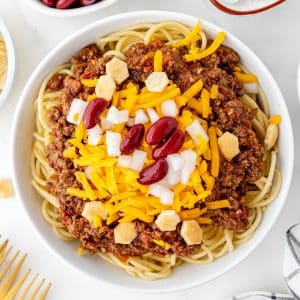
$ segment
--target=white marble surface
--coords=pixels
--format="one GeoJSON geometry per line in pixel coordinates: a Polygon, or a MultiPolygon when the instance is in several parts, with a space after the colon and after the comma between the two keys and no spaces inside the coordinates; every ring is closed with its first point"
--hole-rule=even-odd
{"type": "Polygon", "coordinates": [[[300,41],[299,37],[300,23],[299,15],[300,7],[300,1],[292,0],[268,12],[253,16],[237,17],[224,14],[218,11],[206,0],[122,0],[116,5],[100,14],[92,15],[74,19],[56,19],[41,15],[27,6],[25,0],[0,0],[0,15],[7,24],[13,38],[17,54],[17,70],[13,89],[10,94],[8,101],[0,111],[0,177],[10,176],[10,160],[9,141],[12,116],[19,96],[28,77],[46,53],[67,35],[87,24],[105,16],[119,12],[146,9],[158,9],[178,11],[199,16],[213,22],[230,31],[250,46],[270,69],[282,90],[289,107],[294,127],[296,147],[295,173],[291,190],[285,207],[279,219],[270,234],[252,254],[236,268],[219,278],[205,285],[191,290],[165,295],[150,295],[132,294],[106,286],[85,276],[62,263],[43,246],[28,223],[15,197],[10,199],[0,201],[0,233],[5,237],[9,237],[15,246],[29,252],[28,265],[45,276],[54,284],[49,294],[49,299],[94,299],[99,298],[120,299],[174,299],[194,299],[219,300],[224,299],[236,293],[255,289],[285,292],[286,290],[282,276],[282,266],[284,234],[288,226],[300,220],[300,205],[298,197],[300,188],[297,184],[300,178],[300,166],[298,158],[300,142],[297,130],[300,126],[299,109],[296,92],[296,73],[298,61],[300,57],[300,41]]]}

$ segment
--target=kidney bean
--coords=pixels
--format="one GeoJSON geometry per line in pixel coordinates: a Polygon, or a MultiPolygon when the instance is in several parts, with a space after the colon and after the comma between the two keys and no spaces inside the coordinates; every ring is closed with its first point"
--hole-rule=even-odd
{"type": "Polygon", "coordinates": [[[55,7],[56,3],[56,0],[42,0],[43,4],[44,4],[50,7],[55,7]]]}
{"type": "Polygon", "coordinates": [[[80,5],[85,6],[93,4],[97,1],[95,0],[80,0],[80,5]]]}
{"type": "Polygon", "coordinates": [[[152,164],[147,167],[146,167],[139,173],[139,177],[137,180],[140,184],[147,185],[149,185],[159,181],[165,177],[168,171],[168,164],[165,158],[158,160],[152,164]]]}
{"type": "Polygon", "coordinates": [[[151,126],[147,132],[145,137],[146,141],[149,145],[155,145],[159,143],[164,139],[166,138],[175,130],[178,125],[178,123],[176,119],[171,117],[163,117],[158,120],[151,126]]]}
{"type": "Polygon", "coordinates": [[[56,8],[60,9],[64,9],[68,8],[78,0],[58,0],[56,4],[56,8]]]}
{"type": "Polygon", "coordinates": [[[122,155],[132,153],[135,149],[140,143],[141,142],[144,135],[145,130],[143,124],[137,124],[132,126],[124,137],[122,141],[120,146],[120,150],[122,155]]]}
{"type": "Polygon", "coordinates": [[[86,129],[89,129],[94,127],[98,122],[100,113],[107,107],[108,102],[105,100],[101,98],[97,98],[88,103],[88,104],[84,112],[83,117],[83,124],[86,129]]]}
{"type": "Polygon", "coordinates": [[[181,130],[177,129],[169,137],[163,144],[157,146],[153,151],[152,156],[154,160],[161,158],[163,158],[170,154],[177,153],[183,144],[184,142],[184,134],[181,130]]]}

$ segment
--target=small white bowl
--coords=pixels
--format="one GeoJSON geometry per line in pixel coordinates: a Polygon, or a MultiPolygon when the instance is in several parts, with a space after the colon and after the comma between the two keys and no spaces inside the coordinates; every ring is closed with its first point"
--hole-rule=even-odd
{"type": "Polygon", "coordinates": [[[26,2],[39,11],[45,14],[50,16],[61,17],[69,17],[80,16],[85,15],[91,13],[98,12],[112,5],[118,1],[120,0],[103,0],[94,4],[77,8],[65,9],[58,9],[49,7],[45,5],[39,0],[26,0],[26,2]]]}
{"type": "MultiPolygon", "coordinates": [[[[152,282],[146,281],[129,276],[126,272],[115,267],[96,257],[84,256],[78,256],[76,249],[76,244],[63,242],[54,234],[52,228],[45,221],[40,213],[41,207],[40,198],[31,185],[30,160],[32,148],[32,137],[35,121],[33,102],[37,94],[43,78],[57,66],[70,60],[71,56],[85,46],[95,41],[100,37],[130,25],[139,23],[173,21],[179,22],[192,26],[197,22],[198,18],[178,13],[159,11],[143,11],[122,14],[103,19],[85,27],[79,31],[67,38],[53,49],[43,60],[34,71],[25,87],[18,103],[13,123],[11,146],[12,160],[12,175],[16,194],[30,222],[41,239],[48,247],[54,253],[64,261],[81,272],[89,275],[116,288],[124,288],[144,293],[155,293],[172,292],[193,287],[207,282],[226,272],[244,260],[261,242],[267,235],[280,214],[286,199],[292,177],[294,158],[294,150],[293,133],[289,115],[285,101],[273,77],[257,56],[246,45],[231,34],[227,32],[226,45],[232,47],[240,56],[244,65],[248,67],[250,71],[258,75],[261,84],[269,100],[271,114],[281,114],[282,120],[280,127],[281,134],[279,140],[280,161],[279,166],[282,176],[282,186],[278,195],[265,212],[261,223],[251,239],[228,254],[207,265],[185,264],[176,268],[170,277],[152,282]]],[[[223,29],[207,21],[202,21],[202,26],[211,38],[223,29]]]]}
{"type": "Polygon", "coordinates": [[[7,73],[4,86],[2,91],[0,94],[0,107],[3,105],[7,98],[7,97],[12,85],[15,72],[15,53],[13,43],[11,37],[7,28],[5,24],[1,18],[0,20],[0,33],[1,33],[5,43],[7,52],[8,60],[7,73]]]}

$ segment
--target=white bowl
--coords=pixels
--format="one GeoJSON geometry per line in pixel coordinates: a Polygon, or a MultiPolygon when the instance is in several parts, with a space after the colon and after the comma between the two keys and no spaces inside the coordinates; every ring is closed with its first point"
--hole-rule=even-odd
{"type": "Polygon", "coordinates": [[[7,52],[8,60],[7,73],[4,86],[2,91],[0,94],[0,107],[3,105],[7,98],[7,97],[12,85],[15,71],[15,53],[13,43],[11,37],[7,28],[4,22],[0,19],[0,33],[1,33],[5,43],[7,52]]]}
{"type": "Polygon", "coordinates": [[[297,73],[297,90],[298,100],[300,103],[300,61],[299,61],[297,73]]]}
{"type": "MultiPolygon", "coordinates": [[[[11,150],[13,155],[12,170],[15,191],[30,222],[41,239],[56,255],[73,267],[102,281],[120,287],[142,292],[169,292],[193,287],[213,279],[237,265],[253,251],[268,233],[281,211],[286,199],[292,177],[294,154],[293,134],[289,114],[285,102],[279,89],[272,76],[264,65],[248,47],[228,32],[226,44],[237,51],[248,68],[259,76],[261,84],[269,99],[272,114],[280,113],[282,116],[281,133],[279,141],[280,153],[280,167],[283,181],[281,190],[277,198],[268,208],[265,213],[261,224],[251,239],[245,244],[209,265],[200,265],[184,264],[176,269],[169,278],[151,282],[131,277],[125,272],[95,257],[79,257],[76,252],[76,245],[59,240],[50,227],[44,220],[40,212],[41,208],[41,203],[37,194],[31,186],[30,159],[32,140],[31,138],[34,126],[34,115],[33,102],[43,78],[58,65],[70,60],[71,56],[86,45],[96,41],[96,39],[126,26],[137,23],[171,21],[177,21],[192,26],[197,22],[197,18],[179,13],[156,11],[143,11],[121,14],[110,17],[89,25],[71,36],[55,47],[39,65],[30,78],[22,94],[14,117],[11,150]]],[[[212,36],[223,29],[203,20],[202,25],[208,34],[212,36]]]]}
{"type": "Polygon", "coordinates": [[[45,5],[39,0],[26,0],[31,6],[43,13],[51,16],[60,17],[71,17],[85,15],[91,13],[98,12],[112,5],[118,1],[119,0],[103,0],[94,4],[77,8],[67,9],[58,9],[49,7],[45,5]]]}

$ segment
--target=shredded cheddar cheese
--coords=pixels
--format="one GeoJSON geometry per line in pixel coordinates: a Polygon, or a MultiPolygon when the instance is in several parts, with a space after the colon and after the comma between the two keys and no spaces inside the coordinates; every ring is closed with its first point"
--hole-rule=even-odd
{"type": "Polygon", "coordinates": [[[72,146],[70,147],[65,149],[63,153],[63,157],[71,159],[73,159],[77,158],[76,147],[72,146]]]}
{"type": "Polygon", "coordinates": [[[164,95],[168,92],[178,87],[174,84],[171,84],[165,88],[162,92],[148,92],[148,90],[146,89],[139,94],[137,96],[137,104],[147,103],[148,102],[152,100],[154,99],[152,98],[157,98],[164,95]]]}
{"type": "Polygon", "coordinates": [[[210,55],[216,51],[221,45],[225,39],[227,37],[226,36],[225,32],[219,32],[212,43],[209,47],[202,51],[201,52],[199,48],[193,47],[191,48],[189,54],[187,54],[186,53],[185,58],[187,62],[201,60],[201,59],[210,55]]]}
{"type": "Polygon", "coordinates": [[[87,194],[89,199],[94,200],[97,198],[97,197],[87,180],[85,173],[77,171],[76,173],[75,171],[75,176],[79,183],[80,182],[82,184],[83,188],[86,192],[87,194]]]}
{"type": "Polygon", "coordinates": [[[188,101],[189,100],[185,97],[180,95],[178,96],[176,96],[175,99],[176,104],[178,108],[180,108],[184,106],[185,106],[188,101]]]}
{"type": "Polygon", "coordinates": [[[13,196],[14,193],[12,184],[10,180],[5,178],[6,179],[0,179],[0,198],[7,198],[13,196]]]}
{"type": "Polygon", "coordinates": [[[171,99],[179,95],[180,95],[180,90],[179,88],[175,88],[171,90],[158,97],[155,99],[145,103],[141,104],[137,104],[135,107],[136,111],[138,109],[142,109],[154,107],[158,105],[159,105],[166,100],[171,99]]]}
{"type": "Polygon", "coordinates": [[[129,94],[126,98],[125,100],[121,100],[121,105],[122,109],[128,110],[130,112],[132,111],[135,105],[137,100],[137,96],[134,94],[129,94]]]}
{"type": "Polygon", "coordinates": [[[78,140],[75,138],[71,139],[69,139],[68,142],[74,146],[78,148],[81,155],[89,155],[90,153],[84,144],[83,144],[78,140]]]}
{"type": "Polygon", "coordinates": [[[101,224],[102,220],[101,220],[100,216],[97,215],[93,217],[92,223],[93,227],[98,228],[102,225],[101,224]]]}
{"type": "Polygon", "coordinates": [[[96,87],[98,80],[98,78],[94,79],[81,79],[81,84],[86,87],[93,88],[91,87],[96,87]]]}
{"type": "Polygon", "coordinates": [[[113,95],[112,106],[113,106],[117,107],[119,102],[120,94],[120,92],[115,92],[113,95]]]}
{"type": "Polygon", "coordinates": [[[163,111],[162,113],[161,105],[156,105],[155,107],[156,111],[158,114],[160,118],[164,116],[163,111]]]}
{"type": "Polygon", "coordinates": [[[212,219],[205,217],[198,217],[196,220],[199,224],[208,225],[212,224],[212,219]]]}
{"type": "Polygon", "coordinates": [[[179,213],[180,218],[182,221],[187,220],[191,220],[195,219],[200,216],[200,212],[201,213],[199,208],[192,208],[194,209],[187,210],[183,210],[180,212],[179,213]]]}
{"type": "Polygon", "coordinates": [[[225,199],[225,200],[214,201],[208,202],[206,204],[207,209],[215,209],[226,208],[230,208],[231,206],[229,200],[225,199]]]}
{"type": "Polygon", "coordinates": [[[77,254],[80,256],[84,255],[85,251],[83,248],[79,247],[77,249],[77,254]]]}
{"type": "Polygon", "coordinates": [[[81,123],[76,127],[75,133],[75,137],[78,141],[82,141],[82,140],[84,137],[85,133],[85,129],[83,125],[83,122],[79,122],[81,123]]]}
{"type": "Polygon", "coordinates": [[[182,130],[183,131],[185,131],[186,127],[192,123],[193,121],[192,117],[192,113],[191,112],[187,110],[183,110],[181,116],[179,118],[179,123],[178,128],[182,130]]]}
{"type": "Polygon", "coordinates": [[[210,92],[210,98],[212,99],[216,99],[218,95],[218,86],[214,84],[215,85],[212,85],[210,92]]]}
{"type": "Polygon", "coordinates": [[[258,79],[256,75],[252,74],[246,74],[239,72],[234,72],[235,77],[241,82],[244,83],[253,83],[258,82],[258,79]]]}
{"type": "Polygon", "coordinates": [[[201,90],[203,86],[203,81],[201,80],[199,80],[193,84],[190,88],[183,93],[183,96],[189,99],[193,97],[198,94],[201,90]]]}
{"type": "Polygon", "coordinates": [[[198,42],[196,41],[200,40],[200,34],[201,30],[200,21],[199,19],[197,23],[195,26],[185,38],[175,44],[175,47],[188,46],[193,43],[198,42]]]}
{"type": "Polygon", "coordinates": [[[213,126],[208,129],[209,141],[210,141],[211,155],[212,159],[211,160],[211,172],[212,176],[217,177],[218,177],[219,173],[220,158],[218,146],[216,130],[216,127],[213,126]]]}
{"type": "Polygon", "coordinates": [[[198,168],[198,172],[200,176],[206,172],[208,167],[206,160],[202,160],[198,168]]]}
{"type": "MultiPolygon", "coordinates": [[[[122,98],[126,98],[130,95],[137,95],[138,91],[137,92],[137,88],[134,84],[130,83],[126,86],[126,89],[121,90],[119,93],[119,97],[122,98]]],[[[118,93],[117,91],[116,93],[118,93]]]]}
{"type": "Polygon", "coordinates": [[[86,101],[89,102],[97,98],[97,96],[94,92],[94,94],[88,95],[86,101]]]}
{"type": "Polygon", "coordinates": [[[201,177],[205,183],[206,184],[206,188],[208,191],[212,191],[215,183],[215,178],[212,176],[206,171],[206,172],[201,175],[201,177]]]}
{"type": "Polygon", "coordinates": [[[209,161],[211,160],[211,151],[208,147],[207,149],[204,153],[203,155],[206,160],[209,161]]]}
{"type": "Polygon", "coordinates": [[[205,154],[208,149],[208,142],[204,139],[202,135],[196,135],[197,140],[199,141],[199,145],[197,145],[197,149],[196,151],[199,156],[205,154]]]}
{"type": "Polygon", "coordinates": [[[280,124],[281,120],[281,115],[275,115],[269,118],[269,122],[270,124],[274,124],[276,125],[280,124]]]}
{"type": "Polygon", "coordinates": [[[73,121],[76,122],[77,122],[79,117],[79,113],[75,113],[73,116],[73,121]]]}
{"type": "Polygon", "coordinates": [[[152,242],[161,247],[166,249],[167,250],[171,249],[172,247],[172,245],[168,243],[161,240],[159,240],[153,239],[152,242]]]}
{"type": "Polygon", "coordinates": [[[223,132],[221,131],[222,130],[217,127],[216,128],[216,132],[218,137],[222,136],[223,134],[223,132]]]}
{"type": "Polygon", "coordinates": [[[209,114],[211,113],[210,102],[210,96],[209,92],[205,89],[203,89],[201,93],[202,109],[202,114],[203,118],[208,118],[209,114]]]}
{"type": "Polygon", "coordinates": [[[198,114],[202,114],[202,102],[194,98],[190,98],[187,103],[189,107],[195,110],[198,114]]]}
{"type": "Polygon", "coordinates": [[[119,215],[117,214],[113,215],[112,215],[108,217],[107,222],[106,220],[107,225],[109,225],[115,222],[119,219],[119,215]]]}
{"type": "Polygon", "coordinates": [[[157,50],[154,55],[154,72],[162,72],[162,68],[163,58],[162,52],[161,50],[157,50]]]}

